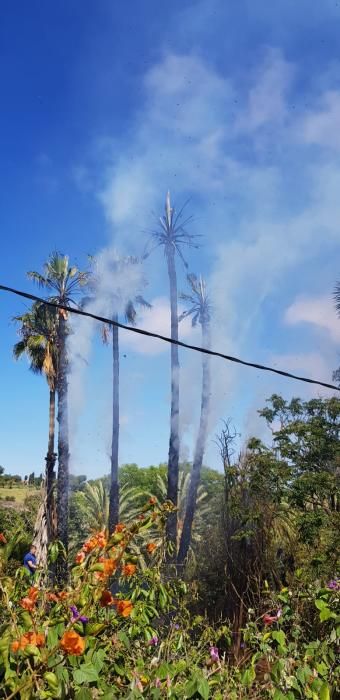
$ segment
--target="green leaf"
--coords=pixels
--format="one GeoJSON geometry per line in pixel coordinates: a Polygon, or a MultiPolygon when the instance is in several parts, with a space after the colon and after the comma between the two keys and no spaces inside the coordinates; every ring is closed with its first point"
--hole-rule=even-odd
{"type": "Polygon", "coordinates": [[[54,627],[50,627],[48,628],[47,641],[47,645],[49,649],[51,649],[57,646],[58,640],[58,635],[57,628],[55,625],[54,627]]]}
{"type": "Polygon", "coordinates": [[[194,678],[189,680],[185,687],[185,695],[188,699],[189,698],[193,697],[196,693],[198,688],[197,678],[194,678]]]}
{"type": "Polygon", "coordinates": [[[75,700],[92,700],[92,694],[90,690],[86,688],[81,688],[77,693],[75,697],[75,700]]]}
{"type": "Polygon", "coordinates": [[[118,638],[124,645],[127,649],[130,649],[130,642],[129,638],[125,632],[124,631],[120,631],[119,633],[118,631],[118,638]]]}
{"type": "Polygon", "coordinates": [[[327,602],[323,600],[319,599],[315,600],[315,605],[318,610],[323,610],[326,606],[327,608],[327,602]]]}
{"type": "Polygon", "coordinates": [[[170,670],[168,664],[164,662],[159,667],[157,671],[157,675],[160,680],[164,680],[166,679],[168,674],[171,675],[170,672],[170,670]]]}
{"type": "Polygon", "coordinates": [[[327,683],[324,683],[320,689],[319,694],[320,692],[320,700],[330,700],[330,689],[327,683]]]}
{"type": "Polygon", "coordinates": [[[31,630],[33,625],[32,618],[30,614],[26,611],[24,611],[20,613],[20,618],[25,630],[31,630]]]}
{"type": "Polygon", "coordinates": [[[197,690],[203,699],[204,700],[209,700],[210,694],[210,689],[209,684],[206,678],[202,677],[198,682],[197,686],[197,690]]]}
{"type": "Polygon", "coordinates": [[[277,631],[273,631],[272,634],[272,638],[276,641],[277,641],[280,646],[284,647],[286,639],[285,634],[282,629],[277,631]]]}
{"type": "Polygon", "coordinates": [[[81,664],[79,668],[74,671],[74,681],[79,685],[89,682],[98,681],[99,677],[98,673],[94,666],[90,662],[85,664],[81,664]]]}
{"type": "Polygon", "coordinates": [[[255,680],[256,674],[254,668],[251,666],[250,668],[245,670],[242,676],[241,681],[243,685],[247,687],[251,686],[254,680],[255,680]]]}
{"type": "Polygon", "coordinates": [[[280,691],[282,690],[277,689],[276,688],[273,698],[273,700],[287,700],[287,697],[289,697],[280,691]]]}
{"type": "Polygon", "coordinates": [[[328,619],[336,617],[328,607],[326,607],[322,609],[319,616],[321,622],[327,621],[328,619]]]}
{"type": "Polygon", "coordinates": [[[97,636],[101,632],[108,626],[104,623],[87,623],[86,627],[86,631],[87,635],[92,636],[97,636]]]}

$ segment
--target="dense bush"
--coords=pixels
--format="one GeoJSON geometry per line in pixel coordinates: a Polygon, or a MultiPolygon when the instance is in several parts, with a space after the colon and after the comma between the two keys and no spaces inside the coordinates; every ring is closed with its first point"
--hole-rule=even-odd
{"type": "MultiPolygon", "coordinates": [[[[262,608],[260,616],[249,608],[242,634],[238,659],[233,653],[233,637],[229,624],[210,625],[202,616],[191,616],[187,608],[194,592],[178,579],[163,575],[161,553],[154,545],[155,529],[163,531],[170,505],[156,506],[152,499],[130,526],[119,524],[109,539],[103,531],[92,535],[77,554],[70,573],[69,585],[58,591],[40,579],[30,580],[24,569],[19,569],[14,579],[3,574],[0,581],[1,601],[1,684],[0,697],[27,700],[34,698],[75,698],[79,700],[125,698],[207,698],[238,700],[245,698],[273,698],[277,700],[307,698],[326,700],[337,687],[336,658],[340,619],[335,610],[339,602],[339,581],[335,579],[324,586],[300,584],[294,591],[284,587],[279,593],[271,593],[266,585],[262,593],[262,608]],[[136,543],[143,549],[149,565],[142,573],[139,568],[136,543]]],[[[51,552],[52,559],[57,554],[55,546],[51,552]]]]}

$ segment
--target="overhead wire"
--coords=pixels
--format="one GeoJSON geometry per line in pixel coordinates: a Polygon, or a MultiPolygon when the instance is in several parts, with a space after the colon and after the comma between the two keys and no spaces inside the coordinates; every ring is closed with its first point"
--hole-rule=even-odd
{"type": "Polygon", "coordinates": [[[323,387],[339,392],[340,388],[338,386],[318,380],[294,374],[290,372],[254,362],[249,361],[217,351],[198,346],[150,331],[133,326],[130,326],[108,318],[97,315],[85,310],[44,299],[35,295],[7,286],[0,284],[0,291],[8,292],[27,299],[41,303],[54,308],[61,309],[74,314],[90,318],[109,325],[141,335],[157,339],[167,343],[176,345],[185,349],[191,350],[209,355],[209,356],[218,357],[227,361],[264,371],[273,373],[287,378],[306,383],[323,387]]]}

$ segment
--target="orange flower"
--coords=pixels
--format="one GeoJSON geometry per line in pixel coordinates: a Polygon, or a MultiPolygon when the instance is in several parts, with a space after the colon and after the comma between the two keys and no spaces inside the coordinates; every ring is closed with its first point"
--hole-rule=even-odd
{"type": "Polygon", "coordinates": [[[29,588],[28,597],[29,598],[35,603],[37,598],[39,594],[39,590],[37,587],[33,586],[29,588]]]}
{"type": "Polygon", "coordinates": [[[115,533],[119,533],[123,532],[126,528],[125,524],[123,523],[118,523],[115,528],[115,533]]]}
{"type": "Polygon", "coordinates": [[[6,538],[3,533],[0,533],[0,543],[4,544],[8,543],[7,542],[6,538]]]}
{"type": "Polygon", "coordinates": [[[47,596],[47,600],[52,601],[58,603],[59,601],[58,595],[52,592],[48,592],[46,598],[47,596]]]}
{"type": "Polygon", "coordinates": [[[95,578],[99,581],[105,581],[109,577],[116,571],[117,565],[117,560],[108,558],[100,557],[98,561],[99,563],[103,564],[104,570],[95,572],[95,578]]]}
{"type": "Polygon", "coordinates": [[[149,554],[150,554],[156,549],[157,545],[155,543],[151,542],[147,544],[146,548],[149,554]]]}
{"type": "Polygon", "coordinates": [[[115,602],[115,598],[114,598],[109,590],[104,590],[101,597],[100,601],[100,605],[103,607],[109,606],[114,604],[115,602]]]}
{"type": "Polygon", "coordinates": [[[122,567],[122,572],[124,576],[133,576],[135,573],[137,568],[135,564],[129,563],[128,563],[122,567]]]}
{"type": "Polygon", "coordinates": [[[85,559],[85,552],[83,551],[81,551],[77,553],[75,559],[76,564],[81,564],[85,559]]]}
{"type": "Polygon", "coordinates": [[[97,545],[97,540],[95,536],[91,537],[84,543],[83,548],[84,552],[88,553],[89,552],[93,551],[93,549],[95,549],[97,545]]]}
{"type": "Polygon", "coordinates": [[[45,637],[43,633],[28,632],[23,635],[17,640],[13,641],[11,648],[12,652],[16,652],[24,649],[29,645],[34,645],[32,646],[40,647],[44,646],[45,642],[45,637]]]}
{"type": "Polygon", "coordinates": [[[133,609],[133,604],[128,600],[121,600],[116,602],[116,604],[117,612],[124,617],[128,617],[131,613],[133,609]]]}
{"type": "Polygon", "coordinates": [[[28,611],[32,611],[35,605],[35,601],[28,597],[24,597],[20,602],[20,606],[24,609],[28,611]]]}
{"type": "Polygon", "coordinates": [[[85,639],[73,630],[65,632],[60,642],[60,646],[67,654],[74,655],[80,655],[84,653],[85,647],[85,639]]]}
{"type": "Polygon", "coordinates": [[[156,499],[155,497],[151,497],[149,500],[149,504],[151,505],[155,505],[156,503],[156,499]]]}
{"type": "Polygon", "coordinates": [[[48,601],[52,601],[57,603],[67,598],[69,594],[65,591],[61,591],[59,592],[48,592],[46,596],[48,601]]]}
{"type": "Polygon", "coordinates": [[[107,542],[107,539],[105,531],[103,530],[97,534],[97,542],[98,546],[102,548],[106,546],[107,542]]]}

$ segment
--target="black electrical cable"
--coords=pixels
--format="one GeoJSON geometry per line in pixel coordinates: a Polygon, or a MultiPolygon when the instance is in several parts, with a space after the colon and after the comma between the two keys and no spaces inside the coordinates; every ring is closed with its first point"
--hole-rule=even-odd
{"type": "Polygon", "coordinates": [[[87,312],[82,309],[71,307],[44,299],[39,297],[4,285],[0,285],[0,291],[6,291],[25,298],[42,303],[55,308],[63,309],[69,312],[94,319],[103,323],[118,327],[125,330],[149,337],[155,338],[165,342],[212,356],[221,358],[225,360],[264,371],[271,372],[288,378],[307,383],[324,387],[336,391],[340,391],[340,387],[331,384],[300,376],[268,366],[243,360],[239,358],[222,353],[186,343],[181,341],[133,326],[128,326],[119,322],[87,312]]]}

